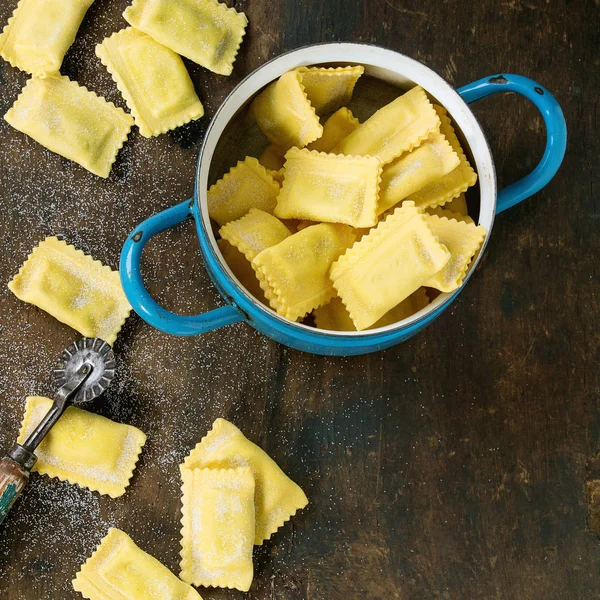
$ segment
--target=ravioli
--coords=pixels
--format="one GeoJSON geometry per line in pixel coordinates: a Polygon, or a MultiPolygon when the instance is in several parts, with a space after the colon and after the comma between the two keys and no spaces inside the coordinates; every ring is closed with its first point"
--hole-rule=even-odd
{"type": "Polygon", "coordinates": [[[181,55],[218,74],[230,75],[248,23],[246,15],[215,0],[135,0],[124,12],[123,16],[130,25],[150,35],[153,39],[181,55]]]}
{"type": "Polygon", "coordinates": [[[8,284],[9,289],[20,299],[38,307],[79,332],[86,337],[98,337],[112,345],[131,310],[122,288],[119,273],[55,237],[48,237],[34,249],[15,277],[8,284]]]}
{"type": "Polygon", "coordinates": [[[74,589],[90,600],[202,600],[201,596],[189,585],[180,580],[156,559],[139,548],[127,534],[117,528],[110,528],[107,535],[82,567],[72,582],[74,589]]]}
{"type": "Polygon", "coordinates": [[[330,265],[354,243],[355,235],[349,226],[340,224],[320,223],[297,232],[280,243],[264,250],[252,260],[252,264],[271,307],[287,319],[295,321],[333,298],[335,293],[329,274],[330,265]]]}
{"type": "Polygon", "coordinates": [[[316,113],[322,115],[333,112],[345,105],[351,100],[353,91],[357,81],[364,72],[364,66],[358,65],[357,66],[333,67],[300,67],[296,70],[301,74],[301,80],[308,98],[316,113]]]}
{"type": "Polygon", "coordinates": [[[280,188],[279,184],[255,158],[247,157],[241,161],[209,189],[207,195],[208,210],[210,217],[222,226],[230,221],[240,219],[252,208],[257,208],[271,214],[275,207],[280,188]]]}
{"type": "Polygon", "coordinates": [[[255,483],[251,469],[246,466],[228,469],[195,469],[181,468],[183,482],[182,491],[182,522],[181,579],[196,586],[236,588],[242,591],[249,591],[253,577],[253,567],[252,556],[255,533],[255,510],[254,505],[255,483]]]}
{"type": "Polygon", "coordinates": [[[26,134],[50,150],[79,164],[94,174],[104,178],[109,176],[112,166],[134,123],[134,119],[128,114],[65,76],[55,75],[44,78],[35,78],[30,79],[13,105],[3,118],[16,129],[26,134]]]}
{"type": "Polygon", "coordinates": [[[350,155],[368,155],[375,156],[385,164],[416,147],[431,134],[440,129],[440,119],[429,100],[424,90],[420,87],[416,86],[390,103],[381,108],[377,111],[339,143],[334,152],[350,155]]]}
{"type": "MultiPolygon", "coordinates": [[[[131,478],[140,453],[146,440],[145,434],[133,426],[117,423],[99,415],[70,406],[48,433],[36,450],[37,461],[32,469],[40,474],[58,478],[115,498],[124,494],[131,478]]],[[[51,399],[43,397],[28,397],[22,424],[17,441],[22,444],[38,425],[54,403],[51,399]]]]}
{"type": "Polygon", "coordinates": [[[128,106],[142,135],[146,137],[156,136],[203,116],[204,111],[181,57],[170,49],[155,41],[148,35],[132,27],[128,27],[112,35],[96,46],[96,53],[114,79],[128,106]]]}
{"type": "Polygon", "coordinates": [[[410,296],[446,265],[451,256],[447,248],[441,244],[433,233],[422,210],[414,206],[413,202],[406,202],[366,235],[332,265],[330,275],[334,288],[346,307],[357,330],[367,329],[394,307],[410,296]]]}
{"type": "Polygon", "coordinates": [[[447,264],[424,284],[444,292],[452,292],[460,287],[466,274],[469,265],[485,239],[486,231],[484,227],[452,218],[441,217],[436,215],[426,215],[426,219],[432,231],[450,252],[451,257],[447,264]]]}
{"type": "Polygon", "coordinates": [[[254,544],[259,545],[269,538],[293,515],[309,503],[302,489],[286,475],[266,452],[246,438],[236,426],[220,417],[214,422],[211,430],[190,453],[181,467],[189,469],[227,469],[246,466],[250,467],[255,481],[255,531],[254,544]]]}
{"type": "Polygon", "coordinates": [[[404,154],[384,167],[382,174],[381,185],[377,211],[379,215],[430,183],[434,182],[450,172],[459,165],[459,158],[443,135],[434,132],[422,144],[410,152],[404,154]]]}
{"type": "Polygon", "coordinates": [[[85,15],[94,0],[20,0],[10,19],[0,35],[0,55],[13,66],[37,77],[42,77],[58,73],[61,67],[65,54],[74,41],[78,30],[85,15]]]}
{"type": "Polygon", "coordinates": [[[422,208],[434,207],[446,204],[463,193],[477,182],[477,175],[471,166],[466,157],[446,111],[441,107],[435,104],[434,108],[440,119],[440,131],[446,138],[459,158],[459,163],[457,167],[445,176],[436,180],[406,198],[422,208]]]}
{"type": "Polygon", "coordinates": [[[285,151],[294,146],[301,148],[320,137],[323,133],[323,129],[313,107],[308,99],[301,81],[301,75],[296,71],[291,71],[284,74],[277,80],[269,85],[255,98],[250,107],[250,112],[255,119],[259,127],[271,143],[285,151]]]}
{"type": "MultiPolygon", "coordinates": [[[[359,122],[348,108],[342,107],[330,116],[323,125],[323,132],[321,137],[307,145],[307,149],[328,153],[333,152],[333,149],[346,137],[359,126],[359,122]]],[[[281,166],[283,166],[284,158],[281,166]]]]}
{"type": "Polygon", "coordinates": [[[382,171],[381,164],[377,158],[368,156],[349,156],[321,153],[304,149],[293,148],[287,151],[283,183],[274,212],[277,217],[347,224],[358,228],[374,226],[377,222],[377,210],[379,184],[382,171]]]}

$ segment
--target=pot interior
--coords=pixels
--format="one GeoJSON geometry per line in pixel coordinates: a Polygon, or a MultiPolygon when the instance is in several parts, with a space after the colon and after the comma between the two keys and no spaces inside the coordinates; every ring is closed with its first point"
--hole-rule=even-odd
{"type": "MultiPolygon", "coordinates": [[[[478,182],[466,192],[469,214],[476,222],[485,226],[489,233],[493,219],[495,196],[495,179],[490,155],[489,160],[492,175],[487,177],[493,186],[488,204],[482,211],[479,166],[482,162],[481,156],[475,156],[467,138],[449,106],[422,81],[417,82],[400,75],[396,71],[353,61],[335,62],[302,61],[295,65],[341,66],[361,64],[365,67],[365,73],[358,81],[348,107],[362,123],[377,110],[417,84],[422,85],[432,101],[445,107],[453,121],[453,126],[470,163],[478,173],[478,182]]],[[[214,148],[208,173],[208,186],[212,185],[240,160],[248,156],[259,157],[269,143],[248,112],[249,104],[264,87],[249,97],[233,115],[225,126],[214,148]]],[[[432,290],[432,301],[422,310],[399,322],[381,328],[358,332],[339,332],[318,330],[311,326],[298,323],[287,323],[321,333],[348,336],[360,336],[391,331],[423,319],[453,295],[432,290]]],[[[463,123],[469,120],[469,128],[474,122],[489,157],[489,149],[481,131],[471,111],[452,93],[454,105],[459,105],[463,123]]],[[[213,225],[211,242],[225,270],[244,292],[259,304],[239,283],[225,262],[216,244],[218,226],[213,225]]],[[[452,90],[440,77],[419,63],[404,57],[408,61],[417,64],[443,85],[440,95],[452,90]]],[[[205,191],[198,189],[199,202],[205,203],[205,191]]],[[[470,266],[466,278],[479,261],[476,255],[470,266]]],[[[286,320],[268,307],[263,307],[279,319],[286,320]]],[[[288,69],[274,73],[273,80],[288,69]]],[[[252,75],[244,81],[249,81],[252,75]]]]}

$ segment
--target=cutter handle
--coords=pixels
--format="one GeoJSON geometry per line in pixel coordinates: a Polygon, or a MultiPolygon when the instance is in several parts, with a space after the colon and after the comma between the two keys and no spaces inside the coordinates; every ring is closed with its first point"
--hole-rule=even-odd
{"type": "Polygon", "coordinates": [[[4,457],[0,462],[0,524],[2,523],[27,483],[29,478],[29,472],[16,462],[8,457],[4,457]]]}

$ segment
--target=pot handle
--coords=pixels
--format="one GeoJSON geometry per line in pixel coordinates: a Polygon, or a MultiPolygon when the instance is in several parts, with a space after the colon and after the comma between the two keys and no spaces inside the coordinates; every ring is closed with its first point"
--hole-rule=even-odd
{"type": "Polygon", "coordinates": [[[526,199],[544,187],[554,176],[560,167],[566,150],[567,132],[564,116],[559,104],[551,93],[538,83],[526,77],[513,74],[500,74],[481,79],[460,88],[458,92],[467,103],[471,103],[491,95],[503,92],[514,92],[526,97],[538,108],[544,120],[547,134],[546,147],[542,158],[536,167],[531,173],[520,180],[499,191],[497,201],[497,214],[526,199]]]}
{"type": "Polygon", "coordinates": [[[184,316],[169,311],[159,305],[151,296],[144,285],[140,270],[140,263],[143,250],[147,242],[158,233],[171,228],[191,218],[192,214],[193,198],[180,203],[150,217],[140,224],[128,237],[124,244],[120,259],[120,276],[125,295],[137,314],[154,327],[166,333],[175,335],[188,336],[204,333],[220,327],[244,320],[244,316],[233,305],[227,305],[197,316],[184,316]]]}

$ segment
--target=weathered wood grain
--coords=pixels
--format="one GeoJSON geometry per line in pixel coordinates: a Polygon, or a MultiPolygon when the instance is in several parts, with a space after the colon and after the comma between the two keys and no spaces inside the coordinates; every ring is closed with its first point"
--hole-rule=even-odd
{"type": "MultiPolygon", "coordinates": [[[[589,600],[600,597],[600,552],[598,539],[586,527],[586,463],[598,450],[598,253],[598,3],[590,0],[445,2],[430,0],[237,0],[234,6],[247,12],[251,23],[232,76],[227,79],[187,63],[209,117],[180,131],[148,141],[134,132],[106,182],[54,155],[0,121],[0,282],[8,282],[32,247],[46,235],[59,234],[114,267],[125,235],[142,219],[192,194],[196,154],[206,124],[227,93],[251,70],[282,51],[318,41],[355,40],[387,46],[425,62],[457,86],[489,74],[510,71],[534,77],[555,93],[564,109],[570,132],[568,153],[558,177],[537,196],[498,217],[483,263],[456,304],[420,336],[385,352],[357,358],[324,358],[289,351],[241,324],[192,339],[168,338],[132,316],[116,344],[120,364],[115,384],[93,410],[144,429],[149,438],[128,493],[116,500],[36,475],[0,532],[0,597],[9,600],[72,599],[71,579],[111,524],[123,528],[141,546],[177,572],[179,557],[179,462],[219,415],[232,420],[253,440],[263,446],[306,491],[312,503],[256,554],[256,581],[247,597],[255,600],[440,599],[589,600]]],[[[16,300],[2,284],[0,288],[0,447],[8,450],[17,433],[25,395],[50,392],[50,366],[77,334],[38,310],[16,300]]],[[[221,303],[204,272],[191,225],[186,225],[150,243],[143,266],[152,292],[170,307],[193,314],[221,303]]],[[[543,151],[542,121],[524,100],[507,96],[484,101],[474,108],[489,136],[501,184],[506,184],[529,172],[543,151]]],[[[95,0],[62,71],[124,108],[123,99],[93,53],[94,45],[126,23],[120,16],[127,0],[95,0]]],[[[28,77],[3,62],[0,66],[0,113],[8,109],[28,77]]],[[[240,593],[208,589],[205,599],[237,598],[240,593]]],[[[13,1],[0,2],[0,21],[4,23],[13,9],[13,1]]]]}

